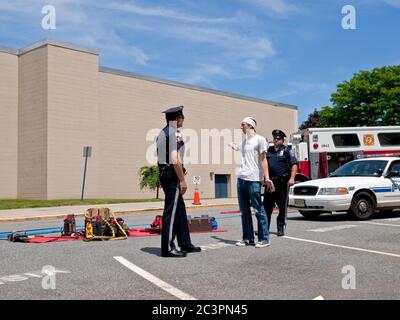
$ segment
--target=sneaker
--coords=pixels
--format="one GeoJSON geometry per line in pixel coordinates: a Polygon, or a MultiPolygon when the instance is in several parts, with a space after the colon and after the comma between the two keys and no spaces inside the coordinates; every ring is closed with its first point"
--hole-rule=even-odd
{"type": "Polygon", "coordinates": [[[244,240],[238,240],[240,241],[236,242],[236,246],[252,246],[254,245],[254,241],[244,240]]]}
{"type": "Polygon", "coordinates": [[[259,243],[258,241],[255,245],[256,248],[261,248],[270,246],[270,243],[266,241],[260,241],[259,243]]]}

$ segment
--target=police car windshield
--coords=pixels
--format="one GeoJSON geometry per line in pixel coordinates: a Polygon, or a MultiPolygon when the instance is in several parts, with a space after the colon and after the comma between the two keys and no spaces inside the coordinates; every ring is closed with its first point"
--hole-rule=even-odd
{"type": "Polygon", "coordinates": [[[377,177],[381,176],[388,162],[387,160],[364,160],[362,161],[352,161],[347,163],[338,169],[329,176],[333,177],[359,176],[377,177]]]}

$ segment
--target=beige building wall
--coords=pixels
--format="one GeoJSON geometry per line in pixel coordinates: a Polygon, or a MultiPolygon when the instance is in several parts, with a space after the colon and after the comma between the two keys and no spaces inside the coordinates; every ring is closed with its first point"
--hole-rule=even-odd
{"type": "Polygon", "coordinates": [[[17,197],[17,187],[18,135],[18,58],[16,54],[11,52],[0,52],[0,115],[0,182],[0,198],[6,198],[13,199],[17,197]]]}
{"type": "Polygon", "coordinates": [[[54,199],[66,198],[71,199],[77,199],[81,197],[84,165],[83,146],[92,146],[92,156],[88,160],[88,166],[85,193],[85,198],[99,198],[98,183],[99,172],[98,161],[100,153],[99,146],[99,134],[107,127],[99,121],[98,112],[98,54],[73,50],[56,46],[48,46],[48,123],[47,156],[48,162],[47,171],[48,175],[47,186],[47,199],[54,199]]]}
{"type": "Polygon", "coordinates": [[[100,123],[107,124],[107,130],[100,134],[101,154],[100,159],[101,197],[146,197],[153,196],[154,192],[140,191],[138,181],[138,172],[141,166],[154,165],[148,158],[147,153],[154,149],[154,137],[165,124],[164,115],[162,111],[171,106],[184,105],[185,122],[183,131],[191,130],[194,139],[197,135],[199,140],[197,149],[195,143],[187,144],[187,153],[193,152],[198,153],[198,164],[187,164],[189,189],[186,198],[193,199],[194,187],[192,181],[194,176],[202,176],[202,183],[199,189],[202,197],[211,198],[215,197],[215,174],[230,175],[230,185],[229,196],[236,197],[236,170],[240,161],[236,164],[233,152],[228,149],[230,155],[224,160],[223,147],[233,140],[233,129],[239,129],[241,121],[245,116],[250,115],[256,118],[259,124],[258,133],[269,138],[273,129],[279,128],[289,133],[294,131],[297,120],[297,110],[291,108],[279,107],[256,101],[241,99],[201,90],[137,78],[126,75],[119,75],[110,70],[100,72],[99,101],[100,123]],[[220,164],[212,164],[212,152],[209,152],[208,162],[201,150],[207,147],[202,145],[202,129],[216,129],[220,132],[225,129],[232,133],[231,138],[221,141],[220,164]]]}
{"type": "Polygon", "coordinates": [[[47,66],[48,61],[47,56],[49,47],[45,46],[31,51],[26,52],[19,56],[19,96],[18,119],[18,198],[35,199],[47,199],[47,134],[48,130],[47,121],[47,105],[48,101],[47,96],[48,91],[47,66]]]}
{"type": "Polygon", "coordinates": [[[155,138],[165,125],[163,110],[173,106],[184,105],[185,125],[182,131],[185,135],[187,177],[189,188],[185,198],[193,200],[194,188],[192,181],[194,176],[201,176],[202,182],[199,190],[202,198],[213,198],[215,194],[215,175],[229,175],[229,196],[236,197],[236,171],[240,164],[240,154],[226,147],[232,141],[240,142],[242,135],[240,131],[233,137],[234,129],[240,129],[241,120],[246,116],[254,116],[258,122],[258,133],[270,139],[272,130],[276,128],[284,130],[288,136],[297,129],[297,108],[292,106],[142,76],[122,71],[99,67],[98,51],[50,40],[45,40],[11,54],[0,49],[0,93],[3,98],[0,107],[5,116],[1,121],[0,132],[11,138],[1,140],[2,152],[0,159],[1,178],[9,183],[0,187],[0,198],[61,199],[80,198],[84,165],[83,146],[92,146],[92,155],[89,159],[85,192],[85,198],[149,198],[155,196],[155,192],[139,189],[139,168],[156,164],[155,149],[155,138]],[[217,136],[213,139],[204,139],[205,130],[216,130],[217,136]],[[225,132],[226,138],[219,138],[218,134],[225,132]]]}

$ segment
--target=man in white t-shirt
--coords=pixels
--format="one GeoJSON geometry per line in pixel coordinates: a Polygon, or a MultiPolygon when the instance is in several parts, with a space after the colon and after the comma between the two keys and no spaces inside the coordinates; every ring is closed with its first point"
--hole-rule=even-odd
{"type": "Polygon", "coordinates": [[[251,117],[246,117],[241,124],[241,128],[246,137],[244,141],[238,146],[231,144],[234,149],[241,152],[242,162],[238,175],[237,187],[237,191],[242,221],[242,226],[243,236],[241,240],[235,244],[238,246],[255,245],[256,249],[269,246],[269,240],[268,221],[266,213],[261,200],[261,186],[264,179],[267,189],[272,190],[274,187],[272,182],[269,178],[268,162],[266,157],[267,143],[265,138],[257,134],[255,129],[257,124],[255,119],[251,117]],[[254,232],[251,211],[251,206],[255,209],[258,226],[258,242],[254,244],[254,232]]]}

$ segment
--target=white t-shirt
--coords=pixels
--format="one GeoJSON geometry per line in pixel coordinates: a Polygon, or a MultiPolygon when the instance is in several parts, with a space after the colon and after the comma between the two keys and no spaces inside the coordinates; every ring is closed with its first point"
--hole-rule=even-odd
{"type": "Polygon", "coordinates": [[[255,136],[248,138],[241,143],[240,146],[242,161],[241,167],[238,174],[238,178],[249,181],[263,181],[263,173],[262,164],[260,160],[260,155],[267,151],[267,146],[266,139],[261,136],[256,134],[255,136]]]}

